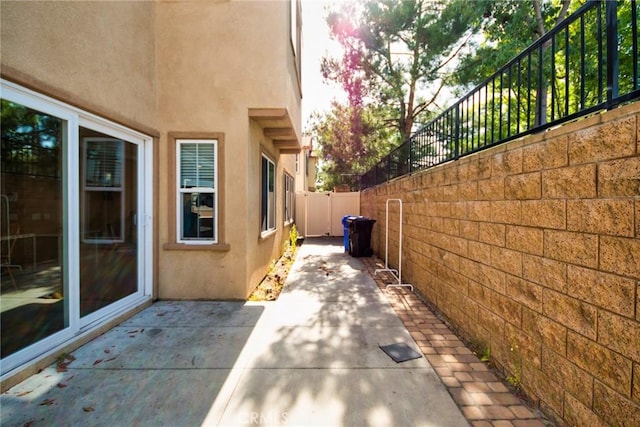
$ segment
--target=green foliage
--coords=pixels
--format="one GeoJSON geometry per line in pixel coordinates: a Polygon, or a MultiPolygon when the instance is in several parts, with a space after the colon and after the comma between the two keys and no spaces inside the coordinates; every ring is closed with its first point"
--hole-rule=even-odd
{"type": "Polygon", "coordinates": [[[521,388],[521,383],[520,379],[518,375],[510,375],[505,378],[505,379],[509,385],[510,385],[516,389],[516,390],[520,390],[521,388]]]}
{"type": "Polygon", "coordinates": [[[509,356],[512,373],[506,377],[506,381],[517,390],[520,390],[521,386],[521,372],[522,358],[517,341],[516,337],[512,336],[510,339],[510,351],[509,356]]]}
{"type": "Polygon", "coordinates": [[[28,169],[30,173],[42,176],[51,176],[56,177],[60,168],[63,126],[63,121],[59,118],[35,111],[22,105],[2,99],[0,103],[0,116],[1,150],[0,160],[3,172],[21,172],[28,169]]]}
{"type": "Polygon", "coordinates": [[[316,113],[312,118],[310,134],[318,147],[318,154],[323,160],[319,167],[318,176],[319,190],[331,190],[338,185],[351,182],[361,174],[365,172],[384,154],[398,142],[392,137],[392,132],[379,120],[377,112],[371,107],[362,107],[357,109],[351,106],[333,102],[332,109],[328,112],[321,114],[316,113]]]}
{"type": "Polygon", "coordinates": [[[346,55],[343,61],[327,58],[323,64],[323,72],[328,79],[342,83],[346,90],[365,91],[361,98],[376,106],[379,118],[398,132],[400,142],[406,140],[414,130],[414,124],[426,121],[435,98],[449,77],[445,67],[452,56],[456,55],[473,19],[468,2],[457,1],[431,0],[366,0],[358,3],[348,3],[340,9],[329,14],[327,21],[335,38],[345,47],[346,55]],[[359,80],[353,81],[354,74],[359,80]]]}
{"type": "MultiPolygon", "coordinates": [[[[603,99],[602,89],[606,87],[605,74],[596,55],[606,49],[600,30],[605,26],[604,10],[599,14],[597,8],[592,8],[578,19],[572,21],[551,40],[528,55],[523,56],[502,72],[487,80],[493,74],[522,52],[535,41],[581,6],[583,2],[574,0],[510,0],[490,1],[471,2],[468,7],[475,8],[477,21],[482,27],[483,39],[462,56],[453,82],[465,89],[484,81],[486,85],[461,114],[460,133],[461,153],[496,141],[541,124],[577,113],[601,103],[603,99]]],[[[633,39],[631,27],[632,2],[618,2],[618,37],[620,93],[628,92],[633,86],[633,39]]]]}
{"type": "Polygon", "coordinates": [[[270,263],[264,278],[257,286],[247,299],[250,301],[271,301],[277,299],[282,290],[291,267],[295,259],[296,247],[297,241],[299,237],[296,227],[292,224],[289,234],[289,239],[284,242],[283,253],[279,259],[273,259],[270,263]]]}
{"type": "Polygon", "coordinates": [[[291,227],[289,235],[289,245],[292,252],[295,252],[297,245],[297,240],[298,240],[300,236],[294,223],[291,227]]]}
{"type": "Polygon", "coordinates": [[[491,354],[491,347],[488,345],[478,340],[472,340],[470,346],[475,355],[484,363],[492,363],[491,354]]]}
{"type": "Polygon", "coordinates": [[[534,41],[543,35],[565,17],[570,7],[572,11],[578,7],[580,2],[568,0],[567,9],[563,9],[563,2],[559,0],[482,0],[471,2],[456,0],[466,3],[468,8],[472,9],[474,25],[481,28],[483,38],[475,40],[468,51],[461,56],[460,64],[457,68],[455,75],[455,82],[463,85],[471,83],[475,85],[488,77],[524,50],[534,41]],[[540,11],[540,17],[536,18],[536,10],[538,6],[540,11]]]}
{"type": "Polygon", "coordinates": [[[491,362],[491,348],[489,347],[484,347],[479,355],[481,361],[487,363],[491,362]]]}
{"type": "MultiPolygon", "coordinates": [[[[344,49],[342,58],[324,57],[321,69],[325,78],[340,85],[347,94],[348,104],[333,103],[331,112],[314,117],[311,134],[320,147],[321,168],[318,174],[321,189],[328,190],[346,181],[345,177],[358,176],[370,169],[380,157],[407,140],[421,123],[426,123],[440,108],[434,101],[450,77],[450,62],[459,52],[472,32],[469,28],[474,21],[472,11],[465,2],[458,0],[362,0],[357,2],[345,2],[329,13],[327,21],[333,36],[344,49]]],[[[406,164],[406,158],[401,158],[397,164],[406,164]]],[[[406,157],[410,153],[402,151],[398,154],[406,157]]]]}

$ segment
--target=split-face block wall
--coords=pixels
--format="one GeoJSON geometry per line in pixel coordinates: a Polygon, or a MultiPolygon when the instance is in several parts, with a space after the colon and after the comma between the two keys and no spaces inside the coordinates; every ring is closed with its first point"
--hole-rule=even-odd
{"type": "MultiPolygon", "coordinates": [[[[492,148],[361,192],[361,214],[376,219],[371,245],[382,259],[385,255],[385,205],[388,198],[401,198],[404,204],[402,263],[403,282],[411,282],[424,297],[441,311],[479,350],[485,353],[552,418],[561,419],[572,425],[640,425],[640,142],[640,102],[492,148]]],[[[399,209],[393,202],[389,209],[389,263],[397,268],[399,209]]]]}

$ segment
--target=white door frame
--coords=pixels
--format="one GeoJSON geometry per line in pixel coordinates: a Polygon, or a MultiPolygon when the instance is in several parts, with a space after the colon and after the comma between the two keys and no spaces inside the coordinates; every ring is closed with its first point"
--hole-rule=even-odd
{"type": "Polygon", "coordinates": [[[149,136],[132,130],[62,102],[0,78],[2,98],[62,119],[65,123],[62,150],[62,173],[63,211],[62,238],[64,242],[61,256],[64,274],[62,279],[65,295],[65,315],[69,324],[59,331],[2,359],[0,375],[0,381],[29,364],[33,363],[59,351],[73,340],[78,339],[119,315],[151,300],[153,285],[153,245],[153,139],[149,136]],[[139,246],[138,261],[138,290],[133,294],[81,319],[79,306],[80,286],[79,270],[80,238],[79,226],[80,222],[80,187],[79,180],[80,162],[79,129],[80,125],[119,137],[138,145],[138,201],[139,209],[137,225],[139,246]]]}

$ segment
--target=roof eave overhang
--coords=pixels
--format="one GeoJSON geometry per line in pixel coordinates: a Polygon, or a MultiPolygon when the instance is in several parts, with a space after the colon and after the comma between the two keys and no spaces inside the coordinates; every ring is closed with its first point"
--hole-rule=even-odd
{"type": "Polygon", "coordinates": [[[249,108],[249,118],[259,124],[263,129],[264,135],[272,140],[275,147],[283,154],[295,154],[301,152],[301,142],[297,135],[292,121],[286,108],[249,108]]]}

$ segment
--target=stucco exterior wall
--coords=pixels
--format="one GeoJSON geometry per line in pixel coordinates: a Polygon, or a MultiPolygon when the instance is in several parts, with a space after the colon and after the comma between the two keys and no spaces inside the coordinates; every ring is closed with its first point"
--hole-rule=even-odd
{"type": "Polygon", "coordinates": [[[246,233],[246,238],[249,243],[247,249],[247,276],[246,291],[248,296],[266,274],[272,260],[278,259],[283,251],[283,246],[288,238],[291,225],[284,222],[284,172],[295,177],[295,155],[278,155],[278,149],[274,147],[272,141],[263,136],[260,128],[256,123],[251,123],[253,154],[250,162],[251,179],[253,183],[248,190],[249,192],[248,217],[245,225],[246,233]],[[276,162],[276,230],[262,237],[260,232],[261,214],[261,189],[260,185],[261,177],[261,160],[263,152],[268,158],[276,162]]]}
{"type": "Polygon", "coordinates": [[[137,128],[152,129],[156,126],[156,102],[154,32],[154,14],[155,6],[153,2],[95,2],[1,1],[0,6],[0,41],[3,75],[43,92],[54,95],[69,103],[137,128]]]}
{"type": "Polygon", "coordinates": [[[1,30],[0,37],[2,76],[33,89],[155,137],[154,148],[154,198],[157,209],[154,213],[155,296],[161,298],[245,298],[264,275],[271,260],[278,257],[288,233],[283,224],[284,193],[281,180],[284,169],[294,176],[293,154],[281,155],[280,149],[263,131],[259,122],[250,118],[249,109],[281,109],[287,112],[288,122],[299,140],[301,133],[301,96],[289,25],[290,4],[284,1],[160,1],[86,2],[0,1],[1,30]],[[221,247],[216,250],[168,248],[175,240],[175,186],[171,179],[176,170],[171,135],[206,135],[223,134],[224,152],[220,167],[222,188],[219,206],[224,218],[221,247]],[[277,166],[277,232],[267,239],[260,239],[260,157],[262,148],[268,150],[277,166]]]}
{"type": "MultiPolygon", "coordinates": [[[[270,261],[279,256],[285,234],[282,221],[284,197],[281,180],[285,159],[271,139],[265,136],[260,124],[249,117],[249,108],[286,108],[299,136],[300,132],[300,97],[290,39],[287,2],[214,1],[210,2],[158,2],[156,10],[158,97],[158,126],[161,133],[159,163],[170,169],[170,146],[163,137],[171,132],[218,132],[224,134],[225,151],[220,172],[224,174],[224,197],[219,200],[219,206],[225,216],[224,231],[226,250],[163,248],[160,255],[159,298],[246,298],[266,272],[270,261]],[[260,239],[261,154],[264,150],[277,165],[277,232],[265,239],[260,239]]],[[[169,222],[176,220],[168,211],[159,211],[160,246],[175,241],[169,222]]],[[[160,188],[168,190],[159,193],[159,206],[172,204],[170,192],[175,190],[168,174],[159,174],[160,188]]]]}
{"type": "MultiPolygon", "coordinates": [[[[437,307],[483,353],[490,351],[491,359],[530,395],[546,413],[571,425],[640,425],[640,142],[640,102],[484,151],[362,192],[361,213],[378,220],[374,227],[373,242],[376,253],[384,257],[385,199],[401,198],[404,203],[403,282],[412,283],[426,299],[437,307]]],[[[389,263],[396,267],[398,256],[398,207],[391,205],[389,263]]]]}
{"type": "MultiPolygon", "coordinates": [[[[152,237],[152,247],[144,246],[144,262],[153,262],[152,274],[145,275],[143,304],[151,303],[149,298],[202,299],[245,299],[265,274],[271,260],[279,256],[290,227],[283,224],[283,171],[294,174],[294,150],[299,146],[301,93],[289,24],[290,4],[285,1],[180,0],[176,1],[4,1],[0,2],[0,75],[6,80],[149,136],[145,148],[144,164],[140,161],[138,166],[154,177],[141,195],[153,195],[153,221],[145,231],[145,238],[152,237]],[[206,248],[176,244],[176,139],[180,138],[219,139],[219,246],[206,248]],[[260,156],[263,149],[270,151],[277,166],[276,233],[260,240],[260,156]]],[[[90,329],[58,346],[40,340],[30,360],[15,369],[10,379],[0,384],[3,388],[54,361],[54,352],[68,352],[142,308],[131,305],[127,312],[115,311],[90,325],[90,329]]],[[[47,247],[38,241],[39,255],[47,247]]],[[[81,256],[70,251],[70,257],[81,256]]],[[[68,155],[72,160],[77,152],[68,155]]]]}

